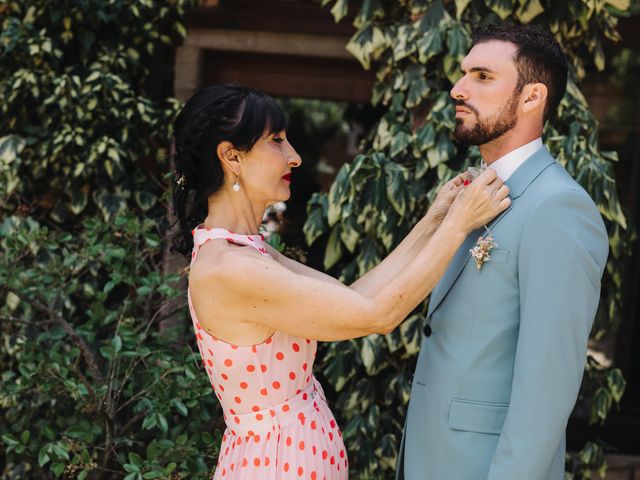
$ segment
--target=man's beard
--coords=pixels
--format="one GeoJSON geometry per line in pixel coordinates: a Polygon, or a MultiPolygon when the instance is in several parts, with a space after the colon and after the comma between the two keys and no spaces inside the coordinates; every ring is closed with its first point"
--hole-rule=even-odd
{"type": "Polygon", "coordinates": [[[488,119],[481,119],[478,111],[473,107],[460,100],[456,100],[456,105],[467,108],[475,114],[477,122],[473,127],[467,128],[464,126],[463,119],[456,119],[456,126],[454,131],[454,135],[457,141],[464,144],[471,145],[484,145],[500,137],[515,127],[517,120],[517,111],[519,100],[519,92],[517,88],[500,112],[488,119]]]}

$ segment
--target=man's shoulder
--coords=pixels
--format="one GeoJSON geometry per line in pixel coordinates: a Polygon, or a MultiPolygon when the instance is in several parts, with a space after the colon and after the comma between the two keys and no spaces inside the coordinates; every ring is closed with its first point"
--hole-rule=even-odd
{"type": "Polygon", "coordinates": [[[538,176],[531,186],[530,191],[531,200],[536,208],[544,207],[559,206],[566,202],[572,203],[577,202],[596,207],[588,192],[576,181],[558,161],[554,159],[552,163],[538,176]]]}
{"type": "Polygon", "coordinates": [[[537,225],[557,226],[561,225],[570,226],[587,225],[594,226],[599,230],[606,231],[603,219],[597,206],[588,193],[567,171],[559,162],[553,160],[530,185],[524,195],[526,199],[523,203],[528,206],[522,210],[526,218],[525,222],[528,226],[537,225]]]}

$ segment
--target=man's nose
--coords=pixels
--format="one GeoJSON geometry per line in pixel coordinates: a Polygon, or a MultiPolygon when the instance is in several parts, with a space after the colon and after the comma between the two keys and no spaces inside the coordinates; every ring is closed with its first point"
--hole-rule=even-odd
{"type": "Polygon", "coordinates": [[[450,96],[455,100],[461,100],[466,101],[469,97],[467,89],[465,88],[464,77],[463,77],[454,85],[450,91],[450,96]]]}

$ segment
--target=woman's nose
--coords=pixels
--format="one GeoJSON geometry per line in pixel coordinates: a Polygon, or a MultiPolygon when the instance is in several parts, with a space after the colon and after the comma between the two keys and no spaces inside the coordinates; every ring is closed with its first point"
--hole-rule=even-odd
{"type": "Polygon", "coordinates": [[[288,163],[292,168],[296,168],[298,167],[302,164],[302,160],[300,156],[294,148],[289,143],[288,159],[288,163]]]}

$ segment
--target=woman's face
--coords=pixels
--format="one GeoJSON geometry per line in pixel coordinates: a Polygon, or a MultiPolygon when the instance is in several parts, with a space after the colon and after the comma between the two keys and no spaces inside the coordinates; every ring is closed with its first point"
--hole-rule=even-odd
{"type": "Polygon", "coordinates": [[[242,154],[239,179],[241,187],[253,201],[270,205],[277,202],[287,200],[291,195],[290,187],[293,169],[301,165],[301,158],[288,141],[285,131],[275,133],[265,134],[255,143],[251,150],[242,154]]]}

